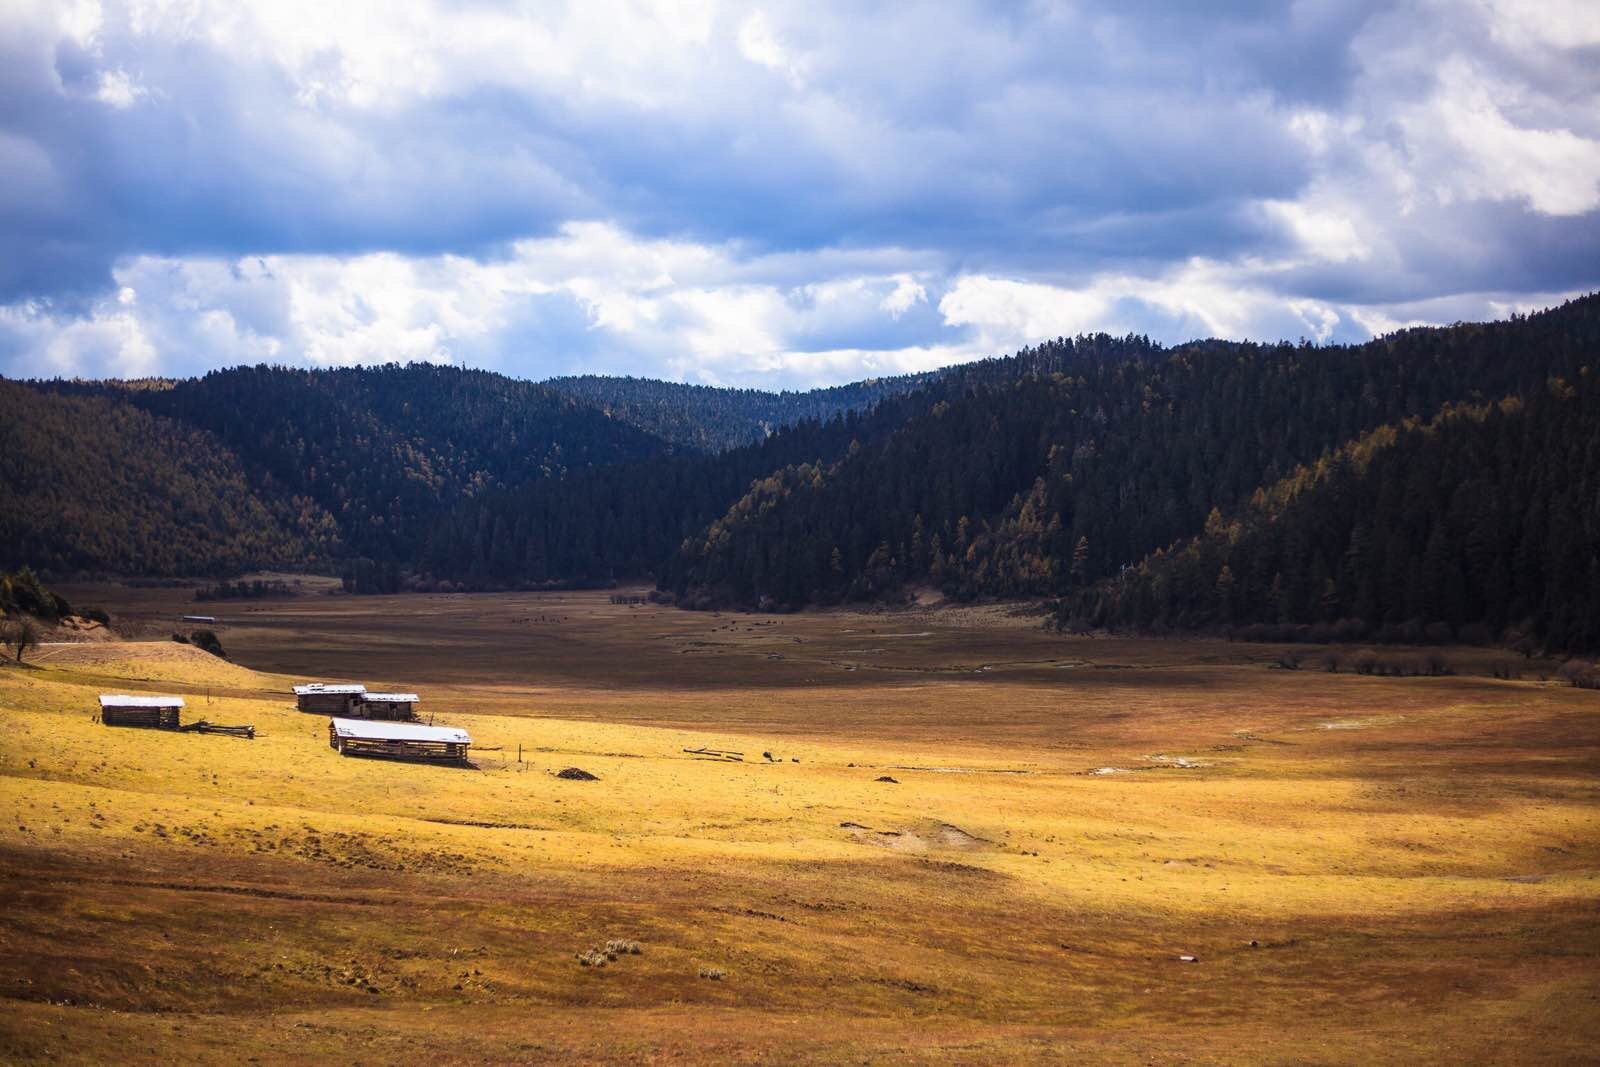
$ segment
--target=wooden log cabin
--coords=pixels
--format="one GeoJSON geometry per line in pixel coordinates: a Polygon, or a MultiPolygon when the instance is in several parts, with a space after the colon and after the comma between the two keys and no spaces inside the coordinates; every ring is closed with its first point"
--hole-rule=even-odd
{"type": "Polygon", "coordinates": [[[333,718],[330,722],[330,746],[342,755],[375,757],[413,761],[465,763],[471,740],[467,732],[459,728],[357,719],[333,718]]]}
{"type": "Polygon", "coordinates": [[[179,696],[159,696],[112,694],[103,694],[99,697],[101,721],[106,725],[127,726],[175,730],[179,728],[179,717],[185,701],[179,696]]]}
{"type": "Polygon", "coordinates": [[[350,715],[366,692],[365,686],[360,684],[333,684],[320,682],[295,685],[293,689],[299,711],[342,716],[350,715]]]}
{"type": "Polygon", "coordinates": [[[369,692],[364,694],[359,702],[351,708],[350,716],[378,720],[411,720],[417,718],[416,707],[419,699],[416,693],[377,693],[369,692]]]}

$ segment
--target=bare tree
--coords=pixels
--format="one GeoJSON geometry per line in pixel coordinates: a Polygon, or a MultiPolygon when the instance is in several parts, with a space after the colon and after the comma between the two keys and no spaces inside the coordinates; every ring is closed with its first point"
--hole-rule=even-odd
{"type": "Polygon", "coordinates": [[[15,658],[18,663],[23,662],[24,654],[29,648],[38,646],[39,632],[32,619],[24,616],[17,620],[8,622],[0,630],[0,643],[11,646],[15,653],[15,658]]]}

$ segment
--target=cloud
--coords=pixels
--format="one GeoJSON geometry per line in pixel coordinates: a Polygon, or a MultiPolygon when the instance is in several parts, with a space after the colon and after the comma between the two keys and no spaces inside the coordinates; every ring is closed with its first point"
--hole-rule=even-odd
{"type": "Polygon", "coordinates": [[[603,223],[570,223],[553,237],[518,240],[493,261],[459,256],[284,254],[242,258],[140,256],[123,261],[113,271],[117,289],[83,312],[57,313],[38,301],[0,307],[0,352],[0,373],[93,376],[154,373],[157,350],[166,373],[194,373],[215,365],[287,359],[317,366],[433,360],[490,367],[528,376],[586,372],[659,373],[708,382],[818,384],[814,368],[934,366],[918,354],[929,336],[944,329],[918,280],[907,274],[864,274],[856,257],[825,253],[769,262],[722,247],[636,238],[603,223]],[[776,281],[797,274],[804,283],[776,281]]]}
{"type": "Polygon", "coordinates": [[[604,0],[532,6],[456,0],[303,2],[16,0],[0,21],[0,367],[10,374],[183,372],[260,357],[317,364],[447,358],[531,375],[601,368],[706,380],[791,384],[996,353],[1061,331],[1126,328],[1180,341],[1184,332],[1350,338],[1427,313],[1471,317],[1600,283],[1600,16],[1583,0],[1310,0],[1194,6],[1127,0],[1033,7],[965,0],[929,6],[604,0]]]}

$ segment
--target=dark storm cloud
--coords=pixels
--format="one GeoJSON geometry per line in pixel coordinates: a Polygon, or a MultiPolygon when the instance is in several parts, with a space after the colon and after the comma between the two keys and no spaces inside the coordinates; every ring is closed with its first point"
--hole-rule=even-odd
{"type": "MultiPolygon", "coordinates": [[[[62,202],[56,218],[6,227],[7,258],[32,264],[5,279],[10,292],[55,293],[74,272],[84,287],[104,284],[111,261],[125,254],[406,251],[475,253],[499,241],[541,233],[573,217],[610,217],[645,233],[745,241],[759,248],[811,248],[842,244],[933,245],[956,253],[1057,242],[1109,215],[1167,220],[1174,213],[1293,194],[1309,175],[1305,159],[1265,103],[1203,89],[1208,55],[1153,52],[1133,22],[1118,23],[1111,41],[1147,53],[1110,60],[1082,38],[1095,21],[1087,15],[1043,29],[1019,20],[986,28],[973,55],[960,17],[940,19],[944,40],[908,49],[925,17],[831,19],[811,29],[806,45],[846,44],[832,60],[818,61],[814,96],[793,94],[771,73],[741,60],[706,86],[729,97],[675,112],[636,102],[573,104],[561,87],[474,85],[390,108],[360,108],[335,99],[312,109],[296,99],[307,73],[225,53],[208,40],[136,34],[112,9],[96,49],[36,31],[7,36],[5,131],[48,156],[62,202]],[[131,71],[139,95],[120,109],[95,96],[103,76],[131,71]]],[[[1187,247],[1181,231],[1163,225],[1170,251],[1225,251],[1209,240],[1187,247]]],[[[1205,26],[1187,18],[1185,35],[1205,26]]]]}

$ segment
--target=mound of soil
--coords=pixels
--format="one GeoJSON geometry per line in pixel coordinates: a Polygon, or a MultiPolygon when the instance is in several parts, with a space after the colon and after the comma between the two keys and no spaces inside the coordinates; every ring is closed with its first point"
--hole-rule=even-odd
{"type": "Polygon", "coordinates": [[[896,778],[885,775],[886,776],[881,776],[875,779],[875,781],[895,784],[899,784],[896,778]]]}
{"type": "Polygon", "coordinates": [[[572,767],[568,767],[557,773],[556,777],[567,780],[584,781],[597,781],[600,779],[595,775],[580,768],[572,767]]]}

